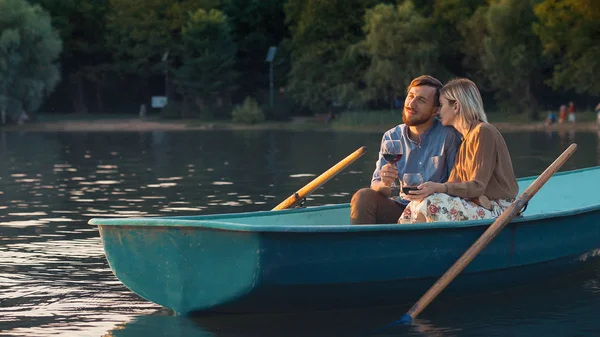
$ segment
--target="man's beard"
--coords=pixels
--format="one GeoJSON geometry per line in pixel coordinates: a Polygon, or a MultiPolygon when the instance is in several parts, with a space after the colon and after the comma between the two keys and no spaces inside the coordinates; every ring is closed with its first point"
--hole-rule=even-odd
{"type": "Polygon", "coordinates": [[[403,110],[402,117],[403,123],[407,125],[408,126],[418,126],[426,123],[432,118],[428,117],[423,117],[416,120],[412,120],[412,121],[407,118],[407,114],[405,110],[403,110]]]}

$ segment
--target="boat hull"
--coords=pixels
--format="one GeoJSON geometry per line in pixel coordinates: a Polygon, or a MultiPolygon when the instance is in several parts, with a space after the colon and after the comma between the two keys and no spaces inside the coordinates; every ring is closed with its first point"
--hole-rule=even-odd
{"type": "MultiPolygon", "coordinates": [[[[408,303],[419,298],[484,231],[490,223],[470,226],[398,230],[396,225],[356,231],[276,231],[228,230],[190,226],[98,225],[108,261],[116,276],[129,288],[142,297],[184,315],[205,312],[276,312],[332,309],[408,303]]],[[[580,213],[526,221],[517,220],[508,225],[472,262],[447,289],[444,294],[497,290],[555,276],[598,256],[600,251],[600,209],[580,213]]],[[[349,212],[346,204],[337,211],[349,212]]]]}

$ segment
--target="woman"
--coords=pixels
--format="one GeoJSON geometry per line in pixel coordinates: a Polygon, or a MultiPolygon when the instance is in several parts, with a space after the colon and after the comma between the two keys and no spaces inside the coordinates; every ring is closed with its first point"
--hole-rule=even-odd
{"type": "Polygon", "coordinates": [[[567,117],[567,106],[563,104],[559,108],[559,117],[558,122],[559,124],[563,124],[567,117]]]}
{"type": "Polygon", "coordinates": [[[440,100],[440,119],[444,126],[452,126],[462,134],[463,141],[458,151],[455,164],[446,183],[426,182],[418,186],[418,190],[409,192],[405,198],[411,201],[399,219],[399,223],[410,222],[457,221],[498,217],[516,198],[518,191],[518,186],[507,146],[501,134],[495,127],[488,123],[479,90],[473,82],[463,77],[449,82],[441,89],[440,100]]]}

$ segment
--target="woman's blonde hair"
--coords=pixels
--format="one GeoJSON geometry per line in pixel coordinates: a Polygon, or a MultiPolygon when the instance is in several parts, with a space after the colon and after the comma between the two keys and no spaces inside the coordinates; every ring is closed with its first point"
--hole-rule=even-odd
{"type": "Polygon", "coordinates": [[[483,122],[487,123],[487,117],[483,107],[483,102],[478,88],[474,82],[466,78],[458,78],[450,81],[443,86],[441,90],[441,96],[452,102],[458,101],[460,104],[460,108],[457,114],[457,119],[459,124],[468,129],[478,122],[483,122]]]}

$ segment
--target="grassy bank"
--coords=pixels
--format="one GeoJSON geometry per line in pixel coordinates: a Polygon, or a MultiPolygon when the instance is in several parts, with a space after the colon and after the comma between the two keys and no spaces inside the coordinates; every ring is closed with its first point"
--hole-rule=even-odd
{"type": "MultiPolygon", "coordinates": [[[[196,119],[179,120],[175,119],[162,119],[158,116],[150,116],[142,118],[132,115],[39,115],[35,122],[18,125],[0,126],[0,130],[37,131],[65,131],[72,132],[83,131],[87,132],[100,131],[152,131],[156,130],[173,131],[198,130],[269,130],[320,131],[384,132],[402,122],[401,111],[379,111],[350,111],[341,113],[332,121],[328,123],[321,118],[309,117],[294,117],[291,121],[281,122],[268,121],[256,124],[238,124],[227,121],[204,121],[196,119]]],[[[596,114],[592,112],[582,112],[577,114],[577,123],[556,124],[549,127],[545,126],[543,121],[531,121],[526,115],[509,115],[492,112],[488,114],[489,121],[503,131],[561,130],[562,129],[588,131],[597,131],[596,114]]]]}

